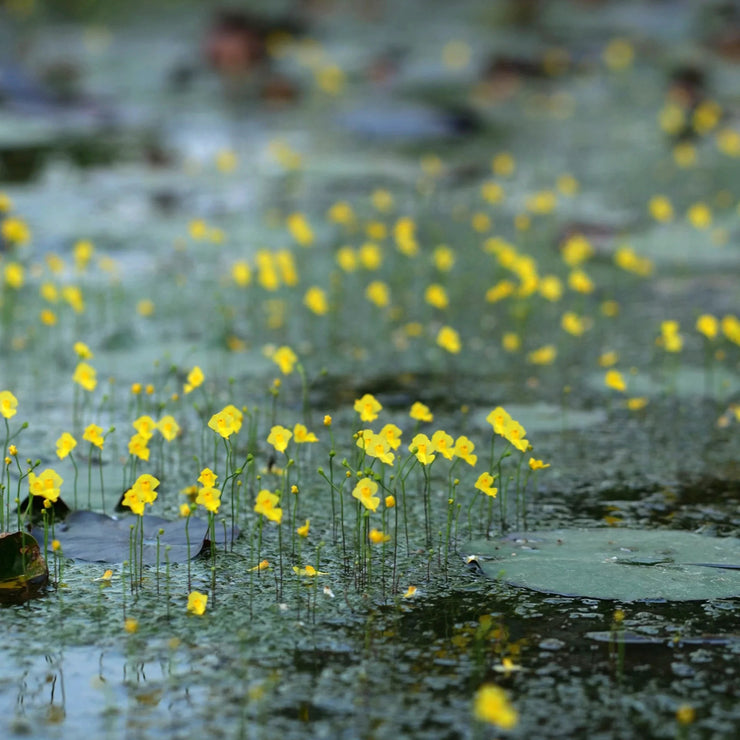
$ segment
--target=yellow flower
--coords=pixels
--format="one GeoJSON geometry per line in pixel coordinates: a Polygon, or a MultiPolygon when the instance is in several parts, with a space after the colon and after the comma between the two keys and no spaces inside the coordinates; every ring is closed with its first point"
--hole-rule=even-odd
{"type": "Polygon", "coordinates": [[[338,201],[331,206],[326,214],[328,220],[338,224],[347,225],[351,224],[356,219],[351,205],[345,201],[338,201]]]}
{"type": "Polygon", "coordinates": [[[557,178],[556,185],[558,189],[563,195],[572,196],[578,192],[579,188],[579,184],[576,178],[572,175],[568,173],[564,173],[557,178]]]}
{"type": "Polygon", "coordinates": [[[179,513],[181,517],[185,518],[191,515],[192,511],[190,506],[186,503],[182,503],[179,507],[179,513]]]}
{"type": "Polygon", "coordinates": [[[613,351],[607,351],[601,354],[598,359],[598,364],[602,367],[610,367],[618,362],[619,356],[617,352],[612,350],[613,351]]]}
{"type": "Polygon", "coordinates": [[[373,242],[367,242],[360,246],[358,250],[357,256],[362,267],[370,271],[377,270],[382,263],[383,257],[381,247],[373,242]]]}
{"type": "Polygon", "coordinates": [[[426,422],[433,422],[433,415],[428,407],[424,404],[417,401],[412,406],[409,415],[414,420],[426,422]]]}
{"type": "Polygon", "coordinates": [[[426,434],[420,433],[414,436],[414,437],[409,445],[409,450],[414,453],[418,461],[424,465],[432,464],[436,456],[433,453],[434,447],[432,442],[426,434]]]}
{"type": "Polygon", "coordinates": [[[44,309],[40,312],[39,317],[41,323],[47,326],[52,326],[56,325],[57,321],[57,316],[54,312],[49,309],[44,309]]]}
{"type": "Polygon", "coordinates": [[[526,432],[523,426],[518,422],[510,418],[505,424],[503,436],[517,449],[522,452],[525,452],[529,446],[529,441],[525,438],[526,432]]]}
{"type": "Polygon", "coordinates": [[[696,329],[708,339],[712,340],[716,338],[719,332],[719,322],[717,318],[710,314],[703,314],[697,318],[696,329]]]}
{"type": "Polygon", "coordinates": [[[326,414],[323,419],[323,425],[326,427],[330,427],[332,424],[332,419],[331,415],[326,414]]]}
{"type": "Polygon", "coordinates": [[[102,434],[103,431],[101,427],[95,424],[90,424],[85,429],[83,433],[83,440],[90,442],[92,445],[96,446],[102,450],[104,443],[104,438],[102,434]]]}
{"type": "Polygon", "coordinates": [[[380,502],[380,498],[375,495],[378,488],[378,484],[370,478],[365,477],[359,480],[352,492],[352,496],[358,500],[366,509],[375,512],[380,502]]]}
{"type": "Polygon", "coordinates": [[[293,435],[290,430],[280,425],[274,425],[271,429],[267,439],[268,444],[270,444],[279,452],[285,452],[288,444],[293,435]]]}
{"type": "Polygon", "coordinates": [[[298,274],[296,271],[292,253],[286,249],[282,249],[275,253],[275,260],[282,276],[284,284],[292,286],[298,284],[298,274]]]}
{"type": "Polygon", "coordinates": [[[305,538],[308,536],[310,529],[310,520],[306,518],[305,524],[297,528],[296,531],[299,536],[305,538]]]}
{"type": "Polygon", "coordinates": [[[666,196],[660,195],[656,195],[651,198],[648,204],[648,208],[651,215],[655,220],[664,223],[672,220],[674,214],[672,205],[670,201],[666,196]]]}
{"type": "Polygon", "coordinates": [[[593,255],[594,251],[593,247],[586,237],[580,234],[572,234],[563,244],[561,248],[562,254],[562,258],[569,267],[575,268],[593,255]]]}
{"type": "Polygon", "coordinates": [[[14,394],[7,390],[0,391],[0,413],[4,418],[9,419],[13,417],[17,412],[17,399],[14,394]]]}
{"type": "Polygon", "coordinates": [[[72,308],[74,312],[79,314],[84,312],[85,306],[82,292],[78,286],[72,285],[67,285],[62,290],[62,297],[72,308]]]}
{"type": "Polygon", "coordinates": [[[73,376],[73,381],[78,384],[84,389],[88,391],[92,391],[95,389],[97,382],[95,369],[85,362],[80,362],[75,369],[73,376]]]}
{"type": "Polygon", "coordinates": [[[486,181],[481,186],[480,192],[483,199],[492,205],[500,202],[504,199],[505,195],[503,187],[498,183],[494,181],[486,181]]]}
{"type": "Polygon", "coordinates": [[[740,320],[735,316],[731,314],[727,314],[722,319],[720,324],[722,332],[727,339],[735,344],[740,345],[740,320]]]}
{"type": "Polygon", "coordinates": [[[505,351],[510,352],[515,352],[519,350],[521,346],[521,340],[519,335],[514,332],[505,332],[502,337],[502,345],[505,351]]]}
{"type": "Polygon", "coordinates": [[[132,422],[132,425],[138,434],[140,434],[143,438],[147,440],[151,438],[157,425],[155,421],[149,415],[142,415],[132,422]]]}
{"type": "Polygon", "coordinates": [[[80,341],[76,341],[73,347],[73,350],[78,357],[83,360],[90,359],[93,357],[93,353],[86,344],[80,341]]]}
{"type": "Polygon", "coordinates": [[[561,326],[565,331],[574,336],[580,336],[587,330],[587,319],[585,319],[574,312],[569,311],[563,314],[561,318],[561,326]]]}
{"type": "Polygon", "coordinates": [[[263,560],[257,565],[248,569],[250,572],[261,571],[265,570],[269,568],[269,561],[263,560]]]}
{"type": "Polygon", "coordinates": [[[297,574],[302,576],[315,577],[319,575],[325,575],[327,572],[318,571],[311,565],[306,565],[305,568],[300,568],[297,566],[293,566],[293,571],[297,574]]]}
{"type": "Polygon", "coordinates": [[[208,597],[207,595],[194,590],[188,595],[187,611],[198,616],[205,614],[208,597]]]}
{"type": "Polygon", "coordinates": [[[234,434],[239,432],[241,428],[243,416],[242,412],[233,405],[229,404],[220,411],[213,415],[208,423],[209,428],[216,432],[225,439],[234,434]]]}
{"type": "Polygon", "coordinates": [[[157,423],[156,427],[165,439],[169,442],[174,440],[180,432],[180,427],[174,418],[170,415],[163,416],[157,423]]]}
{"type": "Polygon", "coordinates": [[[140,433],[137,433],[130,438],[128,445],[128,450],[130,454],[144,461],[148,461],[150,456],[150,451],[147,445],[150,438],[140,433]]]}
{"type": "Polygon", "coordinates": [[[705,100],[698,104],[692,114],[692,124],[695,131],[702,135],[707,133],[717,126],[722,114],[722,110],[719,104],[712,100],[705,100]]]}
{"type": "Polygon", "coordinates": [[[584,294],[588,294],[593,292],[595,288],[594,283],[584,270],[575,269],[568,275],[568,286],[574,291],[584,294]]]}
{"type": "Polygon", "coordinates": [[[139,623],[137,619],[132,617],[124,619],[124,629],[127,633],[132,634],[137,633],[139,623]]]}
{"type": "Polygon", "coordinates": [[[286,224],[292,236],[299,245],[306,247],[311,246],[314,241],[314,237],[313,232],[304,215],[300,213],[293,213],[286,219],[286,224]]]}
{"type": "Polygon", "coordinates": [[[136,309],[138,314],[144,317],[148,317],[153,315],[155,311],[155,306],[154,302],[150,299],[141,299],[137,304],[136,309]]]}
{"type": "Polygon", "coordinates": [[[504,730],[514,729],[518,722],[518,713],[509,702],[504,690],[493,684],[483,684],[475,695],[474,704],[474,714],[477,719],[494,725],[504,730]]]}
{"type": "Polygon", "coordinates": [[[551,463],[545,463],[541,460],[536,459],[531,457],[528,462],[530,469],[534,471],[535,470],[544,469],[550,467],[551,463]]]}
{"type": "Polygon", "coordinates": [[[23,265],[15,262],[8,262],[4,269],[4,275],[5,283],[10,287],[14,289],[19,289],[23,286],[25,273],[23,265]]]}
{"type": "Polygon", "coordinates": [[[61,542],[57,539],[53,539],[51,543],[52,551],[57,552],[61,550],[61,542]]]}
{"type": "Polygon", "coordinates": [[[455,264],[455,254],[453,250],[443,244],[435,248],[432,257],[436,269],[442,272],[449,272],[455,264]]]}
{"type": "Polygon", "coordinates": [[[202,384],[204,380],[204,374],[199,366],[194,366],[187,376],[186,382],[184,385],[184,393],[188,394],[194,389],[202,384]]]}
{"type": "Polygon", "coordinates": [[[504,436],[507,426],[511,421],[511,417],[500,405],[491,411],[486,418],[486,421],[493,427],[493,431],[497,434],[504,436]]]}
{"type": "Polygon", "coordinates": [[[440,310],[446,309],[449,305],[449,299],[445,289],[441,284],[432,283],[425,289],[424,300],[430,305],[440,310]]]}
{"type": "Polygon", "coordinates": [[[716,136],[716,144],[719,150],[724,154],[731,157],[740,157],[740,132],[727,128],[718,132],[716,136]]]}
{"type": "Polygon", "coordinates": [[[315,315],[324,315],[329,311],[329,306],[326,294],[324,290],[316,286],[312,286],[307,291],[304,297],[304,303],[315,315]]]}
{"type": "Polygon", "coordinates": [[[218,488],[207,486],[203,486],[198,492],[195,502],[196,505],[200,505],[210,512],[215,514],[219,511],[221,492],[218,488]]]}
{"type": "Polygon", "coordinates": [[[298,444],[318,442],[318,439],[314,433],[308,431],[305,425],[298,423],[294,426],[293,435],[294,441],[298,444]]]}
{"type": "Polygon", "coordinates": [[[672,320],[668,320],[661,323],[661,335],[657,341],[668,353],[676,353],[680,352],[683,346],[682,336],[679,332],[679,322],[672,320]]]}
{"type": "Polygon", "coordinates": [[[360,414],[360,419],[364,422],[370,422],[376,419],[379,413],[382,409],[382,406],[372,394],[366,394],[354,401],[354,410],[360,414]]]}
{"type": "Polygon", "coordinates": [[[705,203],[697,202],[690,207],[687,212],[687,218],[692,225],[697,229],[706,229],[711,225],[712,219],[711,211],[705,203]]]}
{"type": "Polygon", "coordinates": [[[401,443],[401,436],[402,432],[400,428],[394,424],[388,423],[380,430],[379,435],[386,440],[391,450],[397,450],[401,443]]]}
{"type": "Polygon", "coordinates": [[[255,512],[264,516],[269,520],[280,524],[282,519],[283,510],[277,506],[280,497],[266,490],[261,490],[258,494],[254,508],[255,512]]]}
{"type": "Polygon", "coordinates": [[[368,538],[371,544],[381,544],[390,541],[391,538],[390,535],[383,533],[382,531],[375,528],[371,528],[368,534],[368,538]]]}
{"type": "Polygon", "coordinates": [[[354,272],[357,268],[358,257],[353,247],[345,246],[338,249],[336,255],[336,259],[339,266],[342,270],[349,273],[354,272]]]}
{"type": "Polygon", "coordinates": [[[557,205],[557,197],[556,193],[550,190],[543,190],[535,193],[527,198],[526,203],[526,207],[530,212],[541,215],[550,213],[554,211],[557,205]]]}
{"type": "Polygon", "coordinates": [[[26,223],[21,219],[13,217],[8,217],[3,220],[0,229],[0,235],[2,239],[10,244],[22,245],[26,243],[30,240],[30,231],[26,223]]]}
{"type": "Polygon", "coordinates": [[[240,287],[245,287],[250,284],[252,275],[250,266],[247,262],[242,260],[243,261],[238,261],[233,264],[231,270],[231,276],[235,283],[240,287]]]}
{"type": "Polygon", "coordinates": [[[364,437],[364,443],[363,447],[367,455],[378,458],[385,464],[392,466],[395,457],[394,453],[390,451],[390,444],[384,436],[370,432],[370,435],[364,437]]]}
{"type": "Polygon", "coordinates": [[[235,170],[238,164],[238,158],[235,152],[229,149],[221,149],[216,154],[215,162],[217,168],[221,173],[226,174],[235,170]]]}
{"type": "Polygon", "coordinates": [[[648,403],[648,399],[644,397],[635,397],[629,398],[626,402],[627,408],[632,411],[637,411],[643,409],[648,403]]]}
{"type": "Polygon", "coordinates": [[[291,374],[298,360],[298,358],[291,348],[287,346],[282,346],[276,350],[272,356],[272,360],[277,364],[283,374],[286,375],[291,374]]]}
{"type": "Polygon", "coordinates": [[[497,175],[504,176],[509,176],[515,171],[516,165],[513,156],[507,152],[501,152],[494,157],[491,164],[493,172],[497,175]]]}
{"type": "Polygon", "coordinates": [[[139,476],[132,487],[125,492],[122,504],[128,506],[135,515],[143,516],[145,504],[151,505],[157,498],[156,488],[159,484],[159,480],[150,474],[144,474],[139,476]]]}
{"type": "Polygon", "coordinates": [[[615,38],[609,42],[602,53],[602,57],[606,65],[613,71],[618,71],[626,69],[632,65],[634,58],[634,49],[629,40],[622,38],[615,38]]]}
{"type": "Polygon", "coordinates": [[[374,281],[367,285],[365,293],[366,297],[379,308],[387,307],[390,303],[390,292],[387,284],[381,281],[374,281]]]}
{"type": "Polygon", "coordinates": [[[56,443],[57,447],[57,456],[61,459],[66,458],[72,450],[76,447],[77,443],[74,437],[69,432],[64,432],[58,439],[56,443]]]}
{"type": "Polygon", "coordinates": [[[552,345],[546,345],[538,349],[531,351],[527,356],[528,361],[532,364],[541,365],[548,365],[553,363],[557,355],[557,349],[552,345]]]}
{"type": "Polygon", "coordinates": [[[495,498],[498,492],[497,488],[492,486],[495,479],[495,476],[487,472],[482,472],[474,485],[474,487],[489,496],[495,498]]]}
{"type": "Polygon", "coordinates": [[[394,496],[390,494],[386,496],[384,500],[384,504],[386,508],[394,508],[396,504],[396,501],[394,496]]]}
{"type": "Polygon", "coordinates": [[[455,354],[459,353],[461,349],[461,343],[459,335],[456,330],[448,326],[443,326],[438,333],[436,341],[438,345],[450,353],[455,354]]]}
{"type": "Polygon", "coordinates": [[[516,286],[511,280],[503,279],[487,290],[485,297],[486,302],[495,303],[510,296],[515,292],[516,286]]]}
{"type": "Polygon", "coordinates": [[[454,441],[452,437],[443,430],[439,430],[433,433],[431,440],[432,449],[440,454],[448,460],[452,459],[454,452],[454,441]]]}
{"type": "Polygon", "coordinates": [[[31,495],[42,497],[47,501],[52,503],[58,500],[60,493],[60,489],[63,479],[52,469],[47,469],[37,475],[32,472],[28,473],[29,489],[31,495]]]}
{"type": "Polygon", "coordinates": [[[691,705],[685,704],[681,704],[676,711],[676,720],[681,725],[688,725],[693,723],[695,719],[695,710],[691,705]]]}
{"type": "Polygon", "coordinates": [[[206,469],[201,470],[200,474],[197,480],[199,482],[205,487],[211,487],[215,486],[216,480],[218,476],[209,468],[204,468],[206,469]]]}
{"type": "Polygon", "coordinates": [[[472,441],[462,434],[456,439],[453,451],[454,455],[468,463],[469,465],[474,466],[477,462],[477,455],[473,454],[475,446],[472,441]]]}
{"type": "Polygon", "coordinates": [[[367,443],[371,440],[375,433],[372,429],[367,428],[358,431],[355,436],[356,438],[356,446],[364,450],[367,443]]]}
{"type": "Polygon", "coordinates": [[[401,217],[396,223],[394,227],[394,237],[399,251],[408,257],[413,257],[418,254],[419,248],[415,235],[416,225],[412,218],[406,217],[401,217]]]}
{"type": "Polygon", "coordinates": [[[539,282],[539,291],[543,298],[551,302],[557,302],[562,297],[563,289],[562,282],[556,275],[548,275],[541,278],[539,282]]]}
{"type": "Polygon", "coordinates": [[[417,591],[417,587],[415,586],[409,586],[407,590],[403,595],[402,598],[407,599],[413,598],[416,595],[417,591]]]}
{"type": "Polygon", "coordinates": [[[613,368],[608,370],[605,376],[604,382],[607,387],[622,392],[626,392],[626,383],[621,373],[613,368]]]}

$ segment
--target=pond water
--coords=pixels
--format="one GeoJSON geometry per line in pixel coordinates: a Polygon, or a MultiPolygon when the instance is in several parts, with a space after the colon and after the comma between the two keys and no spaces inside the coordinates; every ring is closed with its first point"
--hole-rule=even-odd
{"type": "MultiPolygon", "coordinates": [[[[740,303],[740,81],[732,4],[655,1],[318,2],[274,4],[255,32],[269,52],[255,68],[243,69],[243,16],[225,20],[204,3],[97,3],[7,2],[0,13],[0,222],[20,218],[32,232],[26,245],[0,239],[0,386],[18,397],[18,411],[5,426],[19,450],[4,479],[5,528],[17,521],[12,498],[27,496],[26,467],[53,468],[63,477],[62,498],[71,506],[110,513],[139,473],[155,473],[162,483],[151,513],[177,521],[187,488],[207,465],[225,479],[216,549],[188,563],[179,528],[177,557],[136,571],[126,536],[95,563],[47,554],[51,581],[42,598],[0,608],[0,726],[7,737],[62,738],[85,732],[101,737],[478,738],[505,735],[540,738],[736,737],[738,726],[738,595],[673,602],[580,598],[577,568],[570,593],[517,588],[467,562],[466,542],[514,531],[629,528],[692,532],[733,540],[740,530],[740,358],[737,316],[740,303]],[[407,447],[416,433],[438,430],[474,441],[478,460],[417,462],[407,447]],[[488,683],[502,687],[519,716],[515,727],[491,727],[473,716],[475,692],[488,683]],[[392,468],[357,452],[356,432],[395,423],[404,434],[392,468]],[[153,437],[149,462],[130,456],[131,422],[143,414],[177,419],[177,438],[153,437]],[[499,405],[522,424],[533,447],[523,455],[492,432],[489,413],[499,405]],[[351,494],[356,478],[375,475],[396,501],[368,514],[351,494]],[[319,437],[318,444],[290,444],[288,456],[267,440],[272,426],[303,423],[319,437]],[[244,409],[243,429],[228,443],[206,425],[226,403],[244,409]],[[72,383],[78,340],[89,345],[98,385],[91,393],[72,383]],[[282,491],[280,528],[253,510],[258,490],[282,491]],[[368,392],[383,404],[379,422],[361,422],[352,404],[368,392]],[[298,369],[283,374],[273,358],[279,346],[290,346],[301,360],[298,369]],[[484,470],[498,474],[499,496],[489,500],[475,484],[484,470]],[[73,458],[58,459],[55,441],[67,430],[79,439],[73,458]],[[90,422],[107,434],[101,453],[80,437],[90,422]],[[723,321],[713,338],[694,328],[703,313],[723,321]],[[187,613],[189,592],[209,594],[205,614],[187,613]],[[681,352],[669,352],[668,319],[680,323],[681,352]],[[434,412],[432,424],[408,417],[417,400],[434,412]],[[186,392],[192,367],[201,366],[206,382],[186,392]],[[604,384],[608,368],[619,369],[624,391],[604,384]],[[230,547],[220,535],[231,522],[242,532],[230,547]],[[444,327],[455,329],[461,352],[440,339],[444,327]],[[306,293],[313,287],[329,302],[326,313],[306,293]],[[391,538],[367,545],[369,527],[391,538]],[[530,472],[531,455],[551,466],[530,472]],[[667,196],[672,215],[650,201],[667,196]],[[8,266],[24,268],[20,287],[8,266]],[[310,517],[306,540],[294,532],[310,517]]],[[[262,18],[264,4],[241,4],[262,18]]]]}

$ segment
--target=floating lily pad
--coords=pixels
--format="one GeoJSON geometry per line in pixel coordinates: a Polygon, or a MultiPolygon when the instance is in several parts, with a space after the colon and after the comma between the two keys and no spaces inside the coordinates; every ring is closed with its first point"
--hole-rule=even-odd
{"type": "MultiPolygon", "coordinates": [[[[559,405],[544,403],[528,404],[505,404],[505,409],[511,416],[522,424],[529,434],[546,433],[568,429],[583,429],[603,423],[606,418],[606,412],[602,409],[583,410],[579,409],[564,409],[559,405]]],[[[481,425],[483,427],[483,421],[491,409],[487,408],[480,413],[481,425]]]]}
{"type": "Polygon", "coordinates": [[[21,531],[7,534],[0,534],[0,604],[18,604],[40,595],[48,580],[48,571],[45,561],[41,555],[38,543],[30,534],[21,531]]]}
{"type": "Polygon", "coordinates": [[[499,540],[479,541],[471,544],[467,552],[481,557],[481,566],[485,574],[515,586],[562,595],[624,601],[653,600],[663,601],[704,600],[740,596],[740,542],[733,538],[719,538],[678,531],[654,531],[610,528],[543,531],[511,536],[499,540]]]}
{"type": "MultiPolygon", "coordinates": [[[[732,397],[740,390],[740,376],[725,367],[714,367],[709,377],[703,368],[683,366],[678,368],[674,376],[663,382],[656,378],[651,378],[645,375],[627,376],[627,391],[629,395],[655,396],[664,393],[669,393],[681,398],[692,398],[710,396],[722,401],[732,397]]],[[[587,380],[588,386],[606,393],[612,393],[605,385],[603,372],[590,374],[587,380]]]]}
{"type": "MultiPolygon", "coordinates": [[[[64,523],[56,527],[55,536],[60,542],[62,551],[65,557],[94,562],[117,563],[130,559],[130,538],[132,525],[139,526],[138,517],[130,516],[116,518],[90,511],[75,511],[68,516],[64,523]]],[[[173,521],[146,514],[143,518],[143,563],[154,565],[157,561],[157,540],[159,531],[164,530],[159,537],[160,550],[159,559],[163,563],[165,559],[165,548],[169,546],[169,562],[180,562],[188,560],[188,535],[190,543],[190,558],[194,558],[204,550],[207,533],[207,521],[191,516],[186,532],[186,518],[173,521]]],[[[222,524],[217,523],[215,531],[216,544],[224,544],[224,530],[222,524]]],[[[227,525],[226,538],[229,543],[238,536],[238,529],[227,525]]]]}

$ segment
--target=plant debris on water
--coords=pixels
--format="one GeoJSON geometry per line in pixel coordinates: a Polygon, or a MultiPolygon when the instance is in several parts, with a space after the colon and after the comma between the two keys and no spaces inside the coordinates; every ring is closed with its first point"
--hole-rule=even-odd
{"type": "Polygon", "coordinates": [[[0,7],[0,200],[0,617],[3,627],[0,698],[4,734],[48,739],[86,732],[113,737],[457,737],[735,738],[737,728],[740,454],[740,94],[734,9],[725,3],[468,0],[463,3],[247,3],[223,10],[200,3],[78,3],[23,0],[0,7]]]}

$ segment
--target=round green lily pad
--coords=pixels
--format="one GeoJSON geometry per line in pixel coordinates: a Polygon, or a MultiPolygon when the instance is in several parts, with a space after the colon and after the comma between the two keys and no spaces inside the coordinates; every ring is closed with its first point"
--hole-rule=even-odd
{"type": "Polygon", "coordinates": [[[679,531],[657,531],[611,528],[595,528],[530,532],[495,540],[483,540],[472,543],[465,552],[470,555],[477,555],[484,574],[515,586],[562,595],[624,601],[658,600],[662,601],[705,600],[740,596],[740,542],[735,538],[717,538],[679,531]]]}

